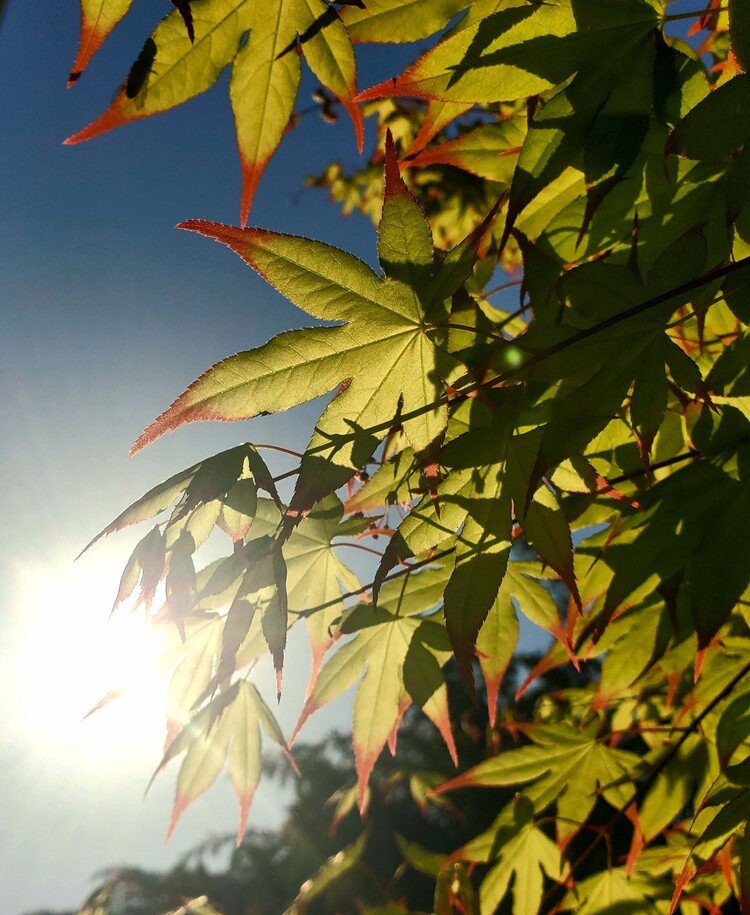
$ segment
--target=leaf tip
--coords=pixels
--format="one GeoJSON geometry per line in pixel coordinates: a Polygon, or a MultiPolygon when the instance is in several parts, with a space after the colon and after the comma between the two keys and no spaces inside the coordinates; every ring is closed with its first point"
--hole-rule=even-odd
{"type": "Polygon", "coordinates": [[[363,155],[364,147],[365,131],[363,114],[359,106],[354,99],[341,98],[341,102],[350,118],[354,129],[356,146],[359,155],[363,155]]]}
{"type": "Polygon", "coordinates": [[[178,795],[175,799],[172,814],[166,835],[165,834],[164,845],[168,844],[182,815],[193,799],[188,796],[182,795],[178,795]]]}
{"type": "Polygon", "coordinates": [[[394,139],[389,128],[386,135],[385,152],[385,192],[386,198],[400,196],[410,196],[409,192],[401,176],[399,164],[394,139]]]}
{"type": "Polygon", "coordinates": [[[250,808],[252,804],[255,791],[251,791],[238,796],[240,809],[237,834],[236,835],[236,847],[240,848],[247,828],[247,822],[250,808]]]}
{"type": "Polygon", "coordinates": [[[240,225],[244,228],[247,224],[248,219],[260,181],[268,163],[268,158],[253,163],[242,158],[242,184],[240,210],[240,225]]]}

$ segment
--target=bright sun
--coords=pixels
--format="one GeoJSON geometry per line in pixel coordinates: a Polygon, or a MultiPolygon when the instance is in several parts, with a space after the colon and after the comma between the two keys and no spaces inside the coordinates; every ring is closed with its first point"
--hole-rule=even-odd
{"type": "Polygon", "coordinates": [[[165,706],[164,654],[173,647],[174,633],[157,634],[139,616],[120,613],[109,621],[108,610],[119,575],[118,569],[52,565],[21,568],[15,591],[19,598],[13,614],[14,700],[8,712],[20,714],[26,739],[52,747],[57,756],[73,756],[90,768],[139,768],[153,765],[163,743],[165,706]],[[112,689],[121,695],[88,718],[83,717],[112,689]]]}

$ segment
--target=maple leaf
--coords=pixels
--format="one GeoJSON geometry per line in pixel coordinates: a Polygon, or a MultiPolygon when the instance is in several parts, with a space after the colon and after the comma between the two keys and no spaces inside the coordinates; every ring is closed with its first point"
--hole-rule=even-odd
{"type": "Polygon", "coordinates": [[[144,68],[141,64],[138,80],[133,81],[133,73],[139,65],[138,60],[108,110],[89,125],[69,138],[65,143],[72,144],[87,140],[129,122],[151,116],[181,104],[211,87],[238,52],[241,38],[250,26],[252,3],[248,0],[195,0],[191,5],[194,27],[194,40],[188,35],[181,10],[175,9],[159,24],[144,46],[151,49],[144,68]]]}
{"type": "Polygon", "coordinates": [[[523,114],[494,124],[483,124],[468,131],[455,138],[445,140],[418,153],[408,160],[411,166],[422,167],[437,163],[455,166],[482,178],[510,185],[517,163],[517,159],[527,132],[527,119],[523,114]]]}
{"type": "Polygon", "coordinates": [[[563,866],[560,851],[545,833],[535,826],[532,817],[533,811],[522,797],[513,807],[513,824],[507,828],[508,837],[504,837],[500,859],[484,877],[481,887],[481,909],[483,913],[495,912],[512,885],[514,915],[536,915],[542,900],[545,873],[550,879],[559,880],[563,878],[563,866]]]}
{"type": "Polygon", "coordinates": [[[379,254],[385,280],[353,257],[321,243],[256,229],[238,229],[193,220],[181,226],[224,242],[299,307],[319,319],[343,322],[339,325],[282,333],[260,348],[233,356],[208,370],[145,431],[132,448],[136,452],[161,435],[192,421],[213,419],[236,420],[288,409],[343,386],[321,417],[302,463],[290,511],[300,513],[346,482],[371,457],[383,435],[399,421],[416,452],[424,451],[440,439],[447,421],[443,380],[458,363],[433,341],[430,323],[444,302],[467,277],[475,260],[477,237],[470,237],[435,267],[430,231],[424,216],[401,180],[391,141],[386,166],[386,199],[380,231],[379,254]]]}
{"type": "Polygon", "coordinates": [[[568,637],[562,625],[558,608],[549,589],[534,577],[534,564],[516,561],[509,564],[496,597],[486,616],[476,640],[476,652],[487,689],[487,702],[491,725],[495,725],[499,690],[506,670],[517,647],[519,628],[516,606],[524,616],[536,625],[550,633],[566,651],[566,658],[570,658],[571,651],[568,637]]]}
{"type": "Polygon", "coordinates": [[[364,141],[364,128],[361,114],[353,99],[356,92],[356,65],[349,37],[334,9],[322,0],[275,0],[271,6],[256,4],[247,42],[238,54],[233,67],[230,89],[243,174],[241,216],[244,225],[261,176],[286,131],[291,118],[300,80],[299,58],[294,49],[300,35],[300,47],[310,68],[318,79],[340,100],[352,119],[358,148],[361,152],[364,141]],[[325,27],[314,27],[321,17],[326,17],[325,27]]]}
{"type": "Polygon", "coordinates": [[[273,714],[253,684],[247,681],[240,681],[195,715],[170,744],[153,777],[169,762],[184,753],[178,776],[173,811],[167,834],[167,841],[171,836],[182,814],[191,803],[211,786],[227,762],[232,782],[240,807],[240,816],[237,835],[237,845],[243,840],[249,810],[262,773],[261,744],[261,730],[282,748],[292,763],[283,734],[273,714]]]}
{"type": "Polygon", "coordinates": [[[506,236],[519,211],[582,153],[587,181],[590,187],[626,169],[637,153],[647,133],[653,102],[653,64],[656,28],[660,25],[660,4],[644,0],[558,0],[548,3],[515,2],[501,7],[492,1],[476,3],[458,28],[397,77],[360,93],[361,100],[404,95],[451,102],[480,103],[524,99],[562,86],[536,116],[522,152],[512,185],[506,236]],[[615,29],[619,40],[606,56],[600,53],[602,39],[615,29]],[[580,21],[587,22],[584,31],[577,28],[580,21]]]}
{"type": "Polygon", "coordinates": [[[231,510],[233,500],[240,496],[235,488],[240,480],[253,482],[255,486],[263,489],[280,505],[279,498],[274,481],[265,463],[253,445],[246,443],[207,458],[176,474],[151,489],[122,512],[84,547],[83,553],[102,538],[159,515],[177,501],[177,505],[169,521],[173,526],[205,504],[224,498],[229,499],[223,505],[231,510]]]}
{"type": "Polygon", "coordinates": [[[383,589],[377,610],[368,604],[359,605],[347,615],[340,628],[341,636],[355,636],[340,647],[325,664],[310,690],[294,732],[295,736],[313,713],[359,681],[354,703],[354,746],[360,808],[364,809],[367,783],[377,759],[412,701],[417,703],[440,731],[452,757],[456,761],[456,752],[451,729],[446,689],[441,670],[450,655],[449,642],[440,618],[420,616],[440,600],[450,566],[442,566],[416,573],[388,583],[383,589]]]}
{"type": "MultiPolygon", "coordinates": [[[[160,113],[185,102],[210,88],[231,63],[230,95],[243,174],[241,219],[245,224],[260,177],[284,135],[292,115],[301,76],[299,57],[294,51],[299,36],[307,35],[300,46],[313,73],[342,103],[352,118],[359,150],[363,145],[363,121],[353,98],[356,93],[356,65],[349,37],[334,8],[321,0],[275,0],[262,4],[245,0],[180,0],[175,10],[160,23],[149,38],[112,104],[100,117],[65,141],[68,145],[86,141],[124,124],[160,113]],[[325,27],[311,31],[311,27],[325,14],[325,27]]],[[[130,4],[98,2],[102,12],[94,25],[88,25],[98,4],[84,0],[86,33],[95,36],[86,39],[73,70],[78,74],[102,39],[104,25],[112,29],[130,4]]]]}
{"type": "MultiPolygon", "coordinates": [[[[445,591],[445,613],[452,644],[466,681],[470,681],[470,664],[479,632],[498,595],[509,560],[514,509],[529,541],[570,587],[573,594],[577,594],[569,529],[553,494],[542,488],[526,507],[528,480],[540,439],[536,431],[514,436],[514,415],[518,409],[517,391],[508,396],[499,395],[499,408],[489,424],[459,435],[444,446],[440,456],[441,464],[449,471],[438,486],[435,500],[427,495],[411,511],[387,546],[376,577],[375,597],[378,584],[396,563],[437,548],[456,535],[456,566],[445,591]]],[[[548,619],[548,623],[558,637],[565,638],[555,612],[554,624],[548,619]]]]}
{"type": "Polygon", "coordinates": [[[634,877],[628,874],[624,868],[611,868],[603,872],[580,881],[574,890],[570,891],[565,898],[562,905],[563,911],[572,911],[586,915],[604,915],[611,912],[641,912],[653,915],[663,910],[661,903],[668,897],[668,884],[640,873],[634,877]]]}
{"type": "Polygon", "coordinates": [[[394,504],[410,504],[419,490],[420,482],[417,462],[413,451],[410,447],[406,447],[384,462],[380,466],[346,503],[346,511],[349,513],[378,508],[394,504]]]}
{"type": "MultiPolygon", "coordinates": [[[[540,725],[530,730],[531,745],[503,752],[445,783],[435,790],[440,793],[466,787],[496,787],[524,785],[523,795],[538,814],[556,801],[558,818],[557,826],[559,843],[564,847],[585,822],[600,794],[616,809],[632,799],[632,789],[627,778],[635,772],[640,762],[639,757],[630,752],[610,747],[598,740],[595,734],[577,731],[565,725],[540,725]]],[[[495,825],[463,848],[461,854],[469,860],[488,861],[496,845],[496,836],[499,826],[506,823],[508,814],[506,809],[495,825]]]]}
{"type": "Polygon", "coordinates": [[[682,469],[654,487],[643,501],[642,510],[623,526],[624,541],[620,544],[615,541],[606,551],[606,563],[615,570],[602,612],[594,622],[598,632],[626,598],[632,602],[658,582],[680,574],[689,585],[689,606],[700,646],[706,646],[728,616],[750,581],[749,554],[745,539],[734,535],[747,511],[750,489],[744,480],[735,479],[723,469],[702,461],[682,469]],[[706,527],[706,512],[716,513],[717,523],[708,531],[706,527]],[[629,529],[636,534],[635,538],[626,536],[629,529]]]}
{"type": "Polygon", "coordinates": [[[213,617],[190,632],[184,642],[182,654],[170,680],[167,695],[167,723],[165,745],[169,746],[184,725],[192,716],[214,674],[216,662],[220,651],[223,626],[223,620],[219,617],[213,617]]]}
{"type": "Polygon", "coordinates": [[[284,545],[283,554],[287,569],[286,579],[287,597],[290,613],[301,613],[310,608],[314,609],[305,619],[312,650],[311,683],[315,682],[323,658],[333,641],[332,629],[343,613],[342,587],[345,592],[356,592],[361,586],[354,572],[338,558],[334,551],[334,538],[350,536],[363,530],[368,524],[367,520],[355,519],[342,523],[343,506],[336,496],[330,496],[317,505],[299,524],[284,545]]]}
{"type": "Polygon", "coordinates": [[[109,35],[125,15],[132,4],[132,0],[81,0],[81,22],[79,47],[68,80],[68,88],[72,87],[79,79],[94,55],[99,49],[109,35]]]}
{"type": "Polygon", "coordinates": [[[370,42],[411,42],[427,38],[448,24],[455,15],[470,5],[468,0],[367,0],[366,3],[344,6],[340,15],[353,41],[370,42]]]}
{"type": "Polygon", "coordinates": [[[415,156],[423,151],[432,140],[440,134],[446,127],[471,110],[472,105],[468,103],[455,103],[438,100],[429,100],[426,110],[420,127],[411,143],[405,151],[407,157],[415,156]]]}

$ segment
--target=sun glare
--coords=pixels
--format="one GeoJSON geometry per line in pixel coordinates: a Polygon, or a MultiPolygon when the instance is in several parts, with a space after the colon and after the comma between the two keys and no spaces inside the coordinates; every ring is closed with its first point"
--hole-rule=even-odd
{"type": "Polygon", "coordinates": [[[54,746],[56,755],[73,756],[88,768],[152,766],[163,742],[165,706],[165,673],[162,661],[171,644],[172,633],[158,634],[140,616],[121,613],[109,620],[109,605],[120,571],[102,568],[92,574],[92,569],[51,565],[43,568],[22,568],[16,592],[21,596],[14,615],[14,680],[17,690],[11,713],[21,713],[25,738],[37,744],[54,746]],[[87,716],[101,702],[101,707],[87,716]]]}

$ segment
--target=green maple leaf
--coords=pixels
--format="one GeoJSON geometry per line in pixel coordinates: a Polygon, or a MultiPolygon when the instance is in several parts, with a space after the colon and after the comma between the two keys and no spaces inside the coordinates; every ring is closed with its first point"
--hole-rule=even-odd
{"type": "MultiPolygon", "coordinates": [[[[347,31],[333,7],[321,0],[191,0],[192,32],[186,29],[182,11],[176,9],[156,27],[109,108],[97,119],[67,140],[68,145],[82,142],[130,122],[161,113],[183,103],[212,87],[227,66],[232,64],[230,94],[243,173],[241,216],[245,221],[261,176],[284,134],[291,119],[301,77],[298,42],[314,75],[340,100],[352,118],[360,151],[363,143],[363,119],[353,100],[356,93],[356,62],[347,31]]],[[[79,77],[93,51],[124,14],[130,3],[83,0],[84,18],[82,45],[71,79],[79,77]]]]}
{"type": "Polygon", "coordinates": [[[411,166],[421,167],[436,164],[444,164],[460,168],[479,177],[509,186],[517,164],[517,159],[527,132],[527,118],[523,114],[492,124],[483,124],[468,131],[455,138],[450,138],[423,151],[409,160],[411,166]]]}
{"type": "Polygon", "coordinates": [[[262,773],[261,742],[261,730],[282,748],[292,763],[283,734],[273,714],[253,684],[248,681],[239,681],[196,714],[183,728],[170,744],[154,775],[158,774],[170,760],[184,754],[179,770],[173,811],[167,835],[169,840],[184,810],[212,785],[226,764],[240,805],[240,816],[237,837],[238,846],[243,839],[249,810],[262,773]]]}
{"type": "MultiPolygon", "coordinates": [[[[566,582],[573,593],[577,594],[569,528],[553,494],[542,487],[526,507],[529,475],[540,440],[537,431],[514,436],[519,400],[516,392],[497,398],[499,405],[490,423],[465,432],[444,445],[439,461],[448,471],[433,493],[425,496],[402,522],[387,547],[377,573],[375,591],[389,570],[398,562],[447,545],[455,539],[455,568],[445,592],[445,620],[454,650],[468,680],[476,639],[501,587],[509,559],[514,511],[529,541],[566,582]]],[[[555,611],[553,628],[557,637],[563,636],[555,611]]]]}
{"type": "Polygon", "coordinates": [[[458,28],[397,77],[361,93],[360,98],[376,98],[401,94],[449,101],[479,103],[522,99],[554,89],[580,70],[592,71],[607,65],[611,55],[601,55],[602,43],[611,34],[618,33],[616,55],[639,41],[660,23],[661,3],[645,0],[554,0],[544,3],[513,0],[509,3],[499,3],[495,0],[478,0],[458,28]]]}
{"type": "MultiPolygon", "coordinates": [[[[495,723],[499,690],[506,670],[516,650],[519,632],[519,624],[516,607],[530,621],[549,633],[558,640],[557,647],[565,649],[565,657],[569,658],[571,653],[567,635],[563,628],[558,608],[550,591],[534,575],[539,574],[537,564],[515,561],[509,563],[498,593],[482,625],[476,641],[476,651],[487,690],[487,703],[491,724],[495,723]]],[[[561,515],[558,522],[563,525],[564,521],[561,515]]]]}
{"type": "Polygon", "coordinates": [[[178,537],[193,513],[211,503],[216,503],[217,517],[219,510],[240,511],[249,519],[254,514],[255,504],[252,500],[248,502],[248,485],[265,490],[279,504],[279,498],[271,473],[252,444],[245,443],[201,461],[155,486],[122,512],[84,548],[83,553],[102,538],[157,516],[177,502],[167,525],[178,537]],[[248,513],[245,509],[252,509],[252,514],[248,513]],[[235,489],[240,482],[240,490],[235,489]]]}
{"type": "Polygon", "coordinates": [[[455,15],[470,5],[468,0],[369,0],[368,4],[343,6],[340,14],[352,40],[359,42],[411,42],[427,38],[448,24],[455,15]]]}
{"type": "Polygon", "coordinates": [[[341,322],[339,326],[285,332],[258,349],[232,356],[207,371],[144,432],[134,446],[135,452],[163,434],[189,422],[212,419],[237,420],[287,409],[342,387],[321,417],[302,462],[291,511],[302,512],[344,483],[370,458],[384,434],[399,420],[415,451],[423,452],[440,439],[447,423],[444,380],[457,362],[435,343],[429,322],[438,316],[443,302],[467,279],[474,262],[477,236],[470,237],[435,266],[430,230],[422,213],[400,178],[394,148],[390,141],[386,167],[386,198],[380,230],[379,255],[386,276],[383,280],[358,259],[321,243],[256,229],[238,229],[197,221],[182,226],[224,242],[302,310],[320,319],[341,322]]]}
{"type": "Polygon", "coordinates": [[[182,728],[185,722],[189,721],[213,677],[221,645],[223,620],[216,616],[204,621],[189,632],[183,646],[182,655],[171,677],[167,693],[167,731],[166,744],[169,745],[182,728]]]}
{"type": "Polygon", "coordinates": [[[417,461],[412,448],[406,447],[384,461],[380,466],[346,503],[346,512],[351,513],[398,504],[410,504],[420,489],[420,481],[417,461]]]}
{"type": "Polygon", "coordinates": [[[312,649],[311,681],[315,682],[323,657],[333,642],[333,624],[341,617],[343,610],[342,592],[356,592],[361,585],[357,577],[334,553],[334,538],[355,535],[367,526],[367,520],[355,519],[342,523],[343,507],[338,497],[330,496],[318,505],[300,523],[284,545],[283,554],[287,569],[286,584],[288,605],[291,613],[301,613],[310,608],[314,610],[305,620],[312,649]]]}
{"type": "MultiPolygon", "coordinates": [[[[438,793],[466,787],[491,787],[524,786],[523,794],[538,814],[553,803],[557,803],[558,835],[561,844],[566,845],[585,822],[600,794],[616,809],[632,800],[633,790],[628,780],[636,770],[640,760],[635,754],[608,746],[591,733],[575,731],[570,725],[535,726],[530,732],[531,745],[501,753],[440,786],[438,793]]],[[[465,846],[461,854],[470,860],[487,861],[492,857],[497,847],[498,830],[507,826],[508,812],[507,807],[494,826],[465,846]]]]}
{"type": "MultiPolygon", "coordinates": [[[[614,542],[606,552],[606,563],[615,571],[601,613],[589,627],[600,630],[626,600],[635,603],[658,584],[677,576],[684,581],[688,603],[700,646],[707,645],[727,618],[748,584],[750,555],[746,539],[740,535],[750,499],[750,488],[744,479],[736,479],[723,467],[702,460],[677,472],[651,489],[643,501],[640,512],[633,515],[621,528],[623,543],[614,542]],[[708,530],[705,523],[707,512],[716,513],[716,523],[708,530]]],[[[739,453],[744,456],[746,446],[739,453]]]]}
{"type": "Polygon", "coordinates": [[[441,618],[420,616],[440,601],[450,569],[450,565],[415,573],[390,582],[383,588],[378,608],[363,603],[348,614],[340,627],[340,634],[355,636],[339,647],[325,664],[310,690],[295,730],[295,736],[313,713],[359,681],[354,703],[353,736],[360,808],[365,806],[367,782],[377,759],[387,742],[395,740],[395,734],[406,708],[413,702],[419,705],[440,731],[455,762],[456,752],[451,730],[446,687],[440,670],[450,656],[449,642],[441,618]]]}
{"type": "Polygon", "coordinates": [[[615,912],[623,915],[641,913],[654,915],[664,909],[656,902],[662,902],[669,897],[670,891],[669,884],[640,873],[629,875],[624,868],[612,868],[580,881],[566,896],[562,905],[562,910],[575,912],[581,915],[604,915],[615,912]]]}
{"type": "Polygon", "coordinates": [[[503,844],[499,862],[493,866],[482,881],[480,897],[481,915],[490,915],[496,911],[512,884],[513,904],[513,915],[537,915],[542,899],[545,875],[553,880],[561,880],[563,875],[563,865],[560,851],[553,841],[534,824],[530,805],[522,797],[513,807],[513,824],[508,829],[508,838],[503,844]]]}
{"type": "Polygon", "coordinates": [[[657,0],[556,0],[544,3],[516,2],[501,5],[490,1],[476,4],[462,25],[399,76],[359,95],[364,99],[403,94],[451,102],[480,103],[520,100],[558,88],[534,118],[512,179],[505,238],[519,213],[571,164],[583,169],[593,209],[633,162],[646,138],[654,105],[654,65],[663,5],[657,0]],[[609,43],[606,55],[601,53],[602,44],[616,31],[617,41],[609,43]]]}

